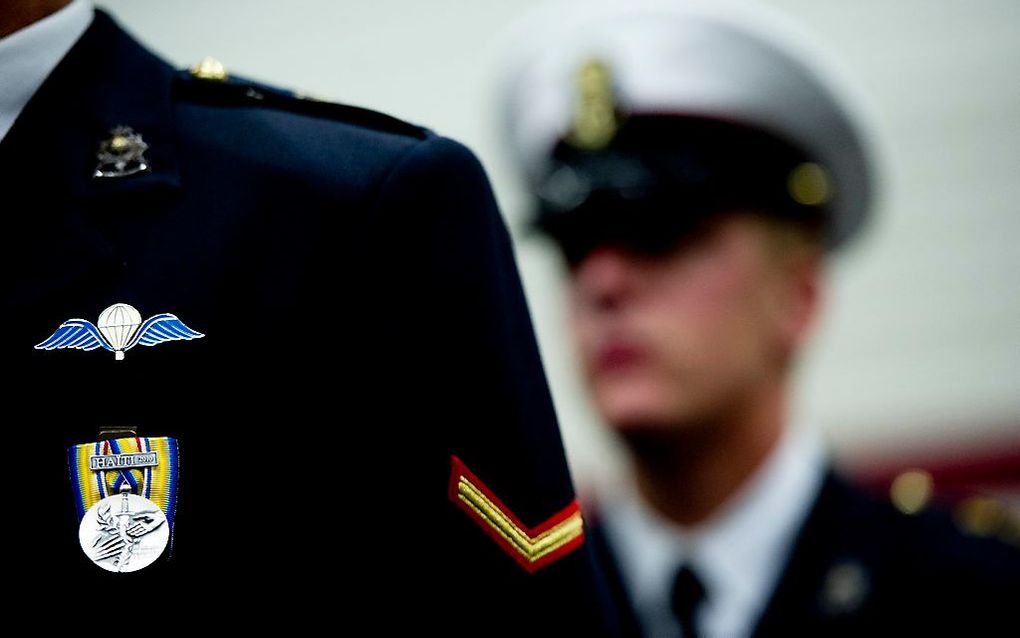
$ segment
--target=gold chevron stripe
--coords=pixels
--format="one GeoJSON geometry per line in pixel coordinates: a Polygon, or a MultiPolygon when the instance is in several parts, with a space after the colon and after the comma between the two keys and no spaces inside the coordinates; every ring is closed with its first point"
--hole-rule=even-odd
{"type": "Polygon", "coordinates": [[[561,522],[547,530],[533,537],[522,529],[465,476],[461,476],[458,482],[458,498],[475,512],[480,518],[501,536],[529,563],[533,563],[565,546],[583,534],[583,520],[580,511],[576,511],[561,522]]]}

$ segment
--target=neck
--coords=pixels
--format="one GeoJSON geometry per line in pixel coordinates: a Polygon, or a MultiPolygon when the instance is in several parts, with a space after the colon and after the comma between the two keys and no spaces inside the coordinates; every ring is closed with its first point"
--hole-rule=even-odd
{"type": "Polygon", "coordinates": [[[0,38],[5,37],[38,21],[52,14],[69,4],[71,0],[0,0],[0,38]]]}
{"type": "Polygon", "coordinates": [[[714,419],[681,424],[665,433],[649,430],[626,436],[626,443],[635,462],[638,489],[645,500],[662,515],[678,524],[686,526],[696,525],[711,517],[737,491],[742,487],[761,466],[780,440],[785,419],[785,381],[780,381],[714,419]]]}

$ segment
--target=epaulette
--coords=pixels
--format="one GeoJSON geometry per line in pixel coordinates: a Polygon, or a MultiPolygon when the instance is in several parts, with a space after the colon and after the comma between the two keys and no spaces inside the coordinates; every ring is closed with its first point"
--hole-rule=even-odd
{"type": "Polygon", "coordinates": [[[305,94],[267,85],[244,78],[228,75],[220,62],[212,58],[205,58],[202,62],[177,74],[174,93],[181,99],[206,104],[225,106],[244,106],[259,105],[315,117],[340,121],[376,130],[423,139],[427,136],[425,128],[370,109],[321,100],[305,94]]]}

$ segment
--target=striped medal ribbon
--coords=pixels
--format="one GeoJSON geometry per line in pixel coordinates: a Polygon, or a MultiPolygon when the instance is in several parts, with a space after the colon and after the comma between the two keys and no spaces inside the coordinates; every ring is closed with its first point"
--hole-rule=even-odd
{"type": "Polygon", "coordinates": [[[84,553],[98,566],[111,572],[129,572],[141,569],[155,562],[168,546],[172,533],[179,470],[177,440],[171,437],[151,437],[126,436],[71,446],[68,450],[68,459],[77,512],[80,520],[79,541],[84,553]]]}

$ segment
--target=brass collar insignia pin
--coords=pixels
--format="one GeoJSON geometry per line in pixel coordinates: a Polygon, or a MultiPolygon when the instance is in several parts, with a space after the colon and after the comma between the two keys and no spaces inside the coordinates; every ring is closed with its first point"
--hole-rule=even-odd
{"type": "Polygon", "coordinates": [[[143,141],[142,136],[129,127],[119,126],[111,130],[108,138],[102,141],[96,154],[97,165],[93,174],[93,178],[119,178],[150,171],[150,166],[144,154],[149,147],[147,143],[143,141]]]}

